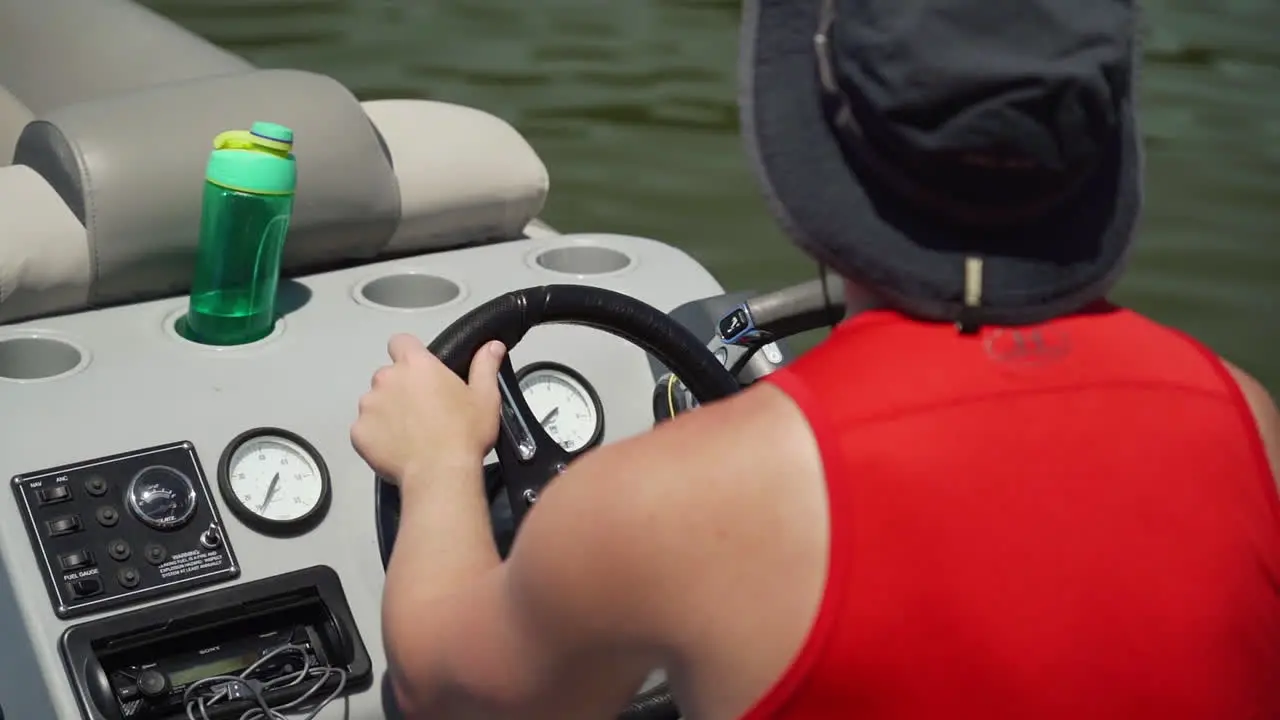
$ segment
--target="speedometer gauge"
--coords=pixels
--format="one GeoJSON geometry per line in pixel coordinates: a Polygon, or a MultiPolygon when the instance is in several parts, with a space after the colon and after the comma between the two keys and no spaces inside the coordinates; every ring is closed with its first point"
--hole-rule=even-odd
{"type": "Polygon", "coordinates": [[[549,436],[569,453],[578,453],[599,443],[603,435],[604,425],[603,410],[596,392],[582,376],[569,368],[556,363],[542,362],[527,366],[518,373],[519,385],[522,395],[533,413],[549,436]]]}
{"type": "Polygon", "coordinates": [[[276,428],[258,428],[244,433],[232,440],[221,457],[218,470],[219,490],[232,513],[246,525],[264,534],[285,536],[300,534],[317,525],[328,510],[331,488],[328,470],[316,449],[297,434],[276,428]]]}

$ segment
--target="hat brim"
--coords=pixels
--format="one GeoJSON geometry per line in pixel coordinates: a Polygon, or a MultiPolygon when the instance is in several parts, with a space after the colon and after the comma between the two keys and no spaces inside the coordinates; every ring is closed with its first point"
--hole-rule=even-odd
{"type": "MultiPolygon", "coordinates": [[[[964,309],[965,260],[976,252],[958,232],[864,181],[848,161],[824,113],[814,43],[822,0],[745,0],[740,58],[741,118],[747,149],[774,212],[788,234],[804,250],[854,282],[864,284],[906,312],[931,320],[958,321],[964,309]]],[[[1104,296],[1122,271],[1142,203],[1142,152],[1131,101],[1126,99],[1113,149],[1079,194],[1050,215],[1002,234],[997,250],[983,250],[982,305],[965,316],[979,324],[1029,324],[1074,311],[1104,296]]]]}

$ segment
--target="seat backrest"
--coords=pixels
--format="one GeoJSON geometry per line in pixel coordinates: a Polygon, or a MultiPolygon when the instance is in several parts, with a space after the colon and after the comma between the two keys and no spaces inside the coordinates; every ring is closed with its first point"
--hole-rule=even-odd
{"type": "Polygon", "coordinates": [[[364,102],[362,107],[377,128],[391,159],[399,183],[401,210],[400,226],[381,254],[394,255],[452,248],[485,240],[519,239],[542,208],[550,188],[546,167],[530,145],[511,125],[496,117],[476,109],[434,101],[393,99],[364,102]]]}
{"type": "Polygon", "coordinates": [[[357,101],[342,85],[325,76],[298,71],[264,70],[163,85],[59,108],[26,125],[16,145],[13,162],[40,172],[85,227],[93,263],[89,303],[108,304],[168,294],[184,287],[192,268],[188,261],[197,241],[204,171],[214,136],[223,130],[246,127],[256,120],[271,120],[295,129],[299,174],[295,213],[285,253],[287,265],[300,270],[352,258],[372,257],[389,241],[399,221],[399,195],[395,177],[374,128],[357,101]]]}
{"type": "Polygon", "coordinates": [[[0,167],[0,258],[0,321],[23,318],[61,309],[86,306],[90,281],[90,254],[84,227],[50,185],[33,169],[19,165],[0,167]]]}
{"type": "Polygon", "coordinates": [[[13,218],[0,234],[0,322],[179,294],[189,288],[198,236],[204,170],[215,134],[262,119],[293,127],[299,171],[298,192],[284,255],[284,272],[294,274],[483,241],[516,239],[541,209],[548,189],[546,168],[521,136],[505,122],[476,110],[423,101],[378,101],[363,107],[344,87],[326,76],[291,70],[260,70],[163,85],[59,108],[26,125],[18,140],[7,182],[19,190],[0,189],[0,218],[13,218]]]}
{"type": "Polygon", "coordinates": [[[252,66],[245,60],[214,45],[132,0],[0,0],[0,84],[38,116],[62,106],[169,82],[249,70],[252,66]]]}
{"type": "Polygon", "coordinates": [[[8,165],[12,158],[12,152],[17,139],[21,131],[34,117],[29,108],[10,93],[4,87],[0,85],[0,167],[8,165]]]}

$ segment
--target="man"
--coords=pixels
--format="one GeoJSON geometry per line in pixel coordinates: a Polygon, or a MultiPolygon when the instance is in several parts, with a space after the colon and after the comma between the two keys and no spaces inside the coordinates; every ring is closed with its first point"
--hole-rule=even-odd
{"type": "Polygon", "coordinates": [[[851,296],[873,296],[883,305],[850,318],[816,349],[749,390],[584,457],[552,484],[528,519],[508,562],[498,562],[479,480],[482,458],[496,437],[500,346],[481,350],[464,385],[411,338],[397,336],[351,431],[354,445],[376,471],[399,480],[405,505],[384,599],[384,631],[396,694],[409,716],[437,718],[607,718],[656,666],[665,667],[685,716],[702,720],[797,718],[1271,719],[1280,717],[1280,417],[1260,385],[1189,338],[1104,302],[1129,246],[1140,203],[1141,157],[1132,104],[1136,17],[1129,0],[748,0],[745,11],[743,117],[750,148],[778,218],[801,247],[848,278],[851,296]]]}

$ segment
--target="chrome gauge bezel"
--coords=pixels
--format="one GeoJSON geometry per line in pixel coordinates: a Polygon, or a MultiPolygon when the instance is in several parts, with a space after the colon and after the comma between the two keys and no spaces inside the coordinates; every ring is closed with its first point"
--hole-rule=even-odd
{"type": "Polygon", "coordinates": [[[195,483],[187,474],[176,468],[168,465],[150,465],[134,473],[126,488],[125,495],[126,503],[131,513],[143,524],[154,529],[163,531],[175,529],[189,523],[198,508],[198,497],[195,483]],[[184,495],[185,508],[180,514],[164,519],[158,519],[148,516],[138,501],[138,484],[150,472],[165,472],[170,474],[185,486],[184,495]]]}
{"type": "Polygon", "coordinates": [[[551,361],[539,361],[524,366],[516,374],[518,391],[523,395],[523,390],[520,386],[528,375],[540,372],[561,375],[571,383],[581,387],[592,406],[596,419],[595,426],[589,440],[580,448],[569,452],[571,456],[577,456],[599,445],[603,439],[605,428],[605,418],[603,405],[595,388],[582,374],[563,364],[551,361]]]}
{"type": "Polygon", "coordinates": [[[276,537],[294,537],[311,531],[323,521],[331,505],[332,490],[329,470],[321,454],[311,443],[297,434],[281,428],[271,427],[257,427],[239,434],[228,443],[219,460],[217,475],[219,492],[231,513],[246,526],[261,534],[276,537]],[[308,455],[317,472],[321,484],[319,497],[311,509],[298,517],[285,520],[265,517],[245,504],[236,493],[230,478],[231,463],[238,451],[246,445],[259,440],[273,438],[285,441],[294,445],[308,455]]]}

